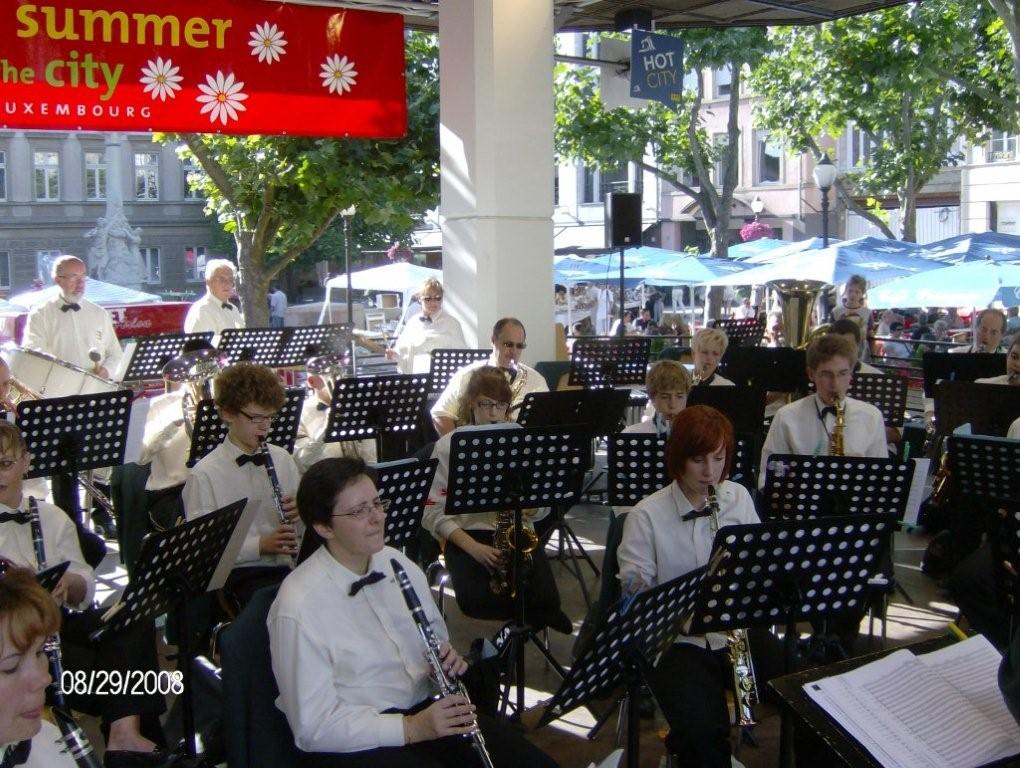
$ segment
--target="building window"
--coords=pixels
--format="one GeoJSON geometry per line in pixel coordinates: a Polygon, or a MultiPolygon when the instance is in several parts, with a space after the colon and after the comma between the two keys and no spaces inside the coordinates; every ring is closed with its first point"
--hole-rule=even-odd
{"type": "Polygon", "coordinates": [[[584,179],[583,177],[581,203],[600,204],[604,202],[606,195],[612,192],[626,192],[628,185],[628,176],[626,167],[622,166],[617,168],[601,170],[587,167],[583,169],[584,179]]]}
{"type": "Polygon", "coordinates": [[[0,251],[0,289],[11,289],[11,257],[9,251],[0,251]]]}
{"type": "Polygon", "coordinates": [[[59,154],[55,152],[33,152],[34,196],[37,201],[52,201],[59,200],[60,195],[59,174],[59,154]]]}
{"type": "Polygon", "coordinates": [[[783,179],[782,166],[783,151],[781,145],[778,141],[771,139],[766,132],[755,132],[755,186],[782,183],[783,179]]]}
{"type": "Polygon", "coordinates": [[[559,202],[560,184],[558,168],[554,168],[553,181],[553,202],[554,206],[558,206],[559,202]]]}
{"type": "MultiPolygon", "coordinates": [[[[722,188],[724,181],[724,164],[723,153],[728,143],[728,134],[724,133],[712,134],[712,142],[718,158],[715,163],[713,169],[713,182],[718,188],[722,188]]],[[[740,165],[739,143],[734,158],[734,162],[737,168],[736,181],[736,186],[740,186],[740,175],[739,171],[740,165]]]]}
{"type": "Polygon", "coordinates": [[[202,170],[201,166],[193,156],[188,155],[182,160],[183,184],[183,196],[185,200],[203,200],[205,197],[200,190],[192,189],[189,183],[189,177],[193,174],[200,174],[202,170]]]}
{"type": "Polygon", "coordinates": [[[159,176],[159,153],[134,153],[136,200],[159,200],[158,186],[159,176]]]}
{"type": "Polygon", "coordinates": [[[185,279],[189,282],[199,282],[204,280],[204,272],[206,260],[206,247],[202,246],[190,246],[185,248],[184,253],[185,279]]]}
{"type": "Polygon", "coordinates": [[[145,277],[144,281],[147,283],[157,284],[161,282],[159,248],[139,248],[145,267],[145,277]]]}
{"type": "Polygon", "coordinates": [[[986,162],[1010,161],[1017,159],[1018,141],[1020,138],[1017,134],[1012,134],[1006,131],[994,131],[988,143],[986,150],[986,162]]]}
{"type": "Polygon", "coordinates": [[[107,172],[104,152],[85,152],[85,177],[86,199],[92,201],[99,201],[106,200],[107,194],[106,188],[107,182],[107,172]]]}
{"type": "Polygon", "coordinates": [[[863,167],[869,165],[877,143],[864,131],[858,128],[851,128],[846,134],[848,143],[845,164],[840,166],[847,168],[863,167]]]}
{"type": "Polygon", "coordinates": [[[716,98],[726,97],[730,95],[732,88],[732,71],[729,65],[713,71],[713,91],[716,98]]]}
{"type": "Polygon", "coordinates": [[[6,151],[0,151],[0,201],[4,201],[7,199],[6,182],[6,151]]]}

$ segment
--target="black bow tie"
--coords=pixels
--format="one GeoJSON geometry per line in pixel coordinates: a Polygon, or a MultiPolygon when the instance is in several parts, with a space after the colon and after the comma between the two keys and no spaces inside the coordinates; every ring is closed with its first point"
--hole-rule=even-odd
{"type": "Polygon", "coordinates": [[[703,517],[707,517],[711,515],[711,509],[707,503],[701,510],[693,510],[693,509],[682,516],[682,521],[692,521],[703,517]]]}
{"type": "Polygon", "coordinates": [[[425,315],[421,315],[420,317],[419,315],[419,320],[423,323],[431,323],[433,322],[431,317],[425,315]]]}
{"type": "Polygon", "coordinates": [[[317,411],[324,411],[329,410],[330,404],[322,402],[318,402],[316,405],[317,411]]]}
{"type": "Polygon", "coordinates": [[[66,312],[70,310],[77,312],[81,310],[80,304],[76,303],[66,303],[61,306],[61,312],[66,312]]]}
{"type": "Polygon", "coordinates": [[[507,376],[511,384],[514,382],[518,374],[518,371],[515,367],[514,369],[508,368],[504,368],[503,371],[507,376]]]}
{"type": "Polygon", "coordinates": [[[386,577],[384,573],[377,571],[373,571],[364,577],[352,583],[349,590],[349,596],[353,597],[364,587],[385,579],[386,577]]]}
{"type": "Polygon", "coordinates": [[[31,739],[21,742],[9,748],[6,754],[0,762],[0,768],[9,768],[26,763],[31,750],[31,739]]]}
{"type": "Polygon", "coordinates": [[[30,522],[30,517],[28,513],[18,511],[10,513],[4,512],[0,512],[0,524],[7,522],[13,522],[19,524],[25,524],[30,522]]]}
{"type": "Polygon", "coordinates": [[[232,304],[228,302],[223,302],[221,305],[222,308],[228,310],[233,310],[234,308],[233,304],[232,304]]]}
{"type": "Polygon", "coordinates": [[[824,406],[819,412],[820,418],[824,420],[825,416],[831,414],[834,418],[836,414],[836,408],[833,406],[824,406]]]}
{"type": "Polygon", "coordinates": [[[245,454],[239,455],[236,459],[236,463],[240,468],[249,462],[257,466],[264,466],[266,462],[265,457],[261,452],[256,454],[245,454]]]}

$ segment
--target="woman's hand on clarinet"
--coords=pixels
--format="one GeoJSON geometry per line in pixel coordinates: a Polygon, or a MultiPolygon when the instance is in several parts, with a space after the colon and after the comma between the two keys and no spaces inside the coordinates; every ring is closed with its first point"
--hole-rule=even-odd
{"type": "Polygon", "coordinates": [[[259,545],[260,554],[274,554],[292,555],[297,552],[297,537],[293,526],[280,524],[273,532],[260,536],[259,545]]]}
{"type": "Polygon", "coordinates": [[[449,643],[444,641],[440,643],[439,650],[442,667],[445,673],[452,678],[459,678],[468,670],[468,662],[458,653],[453,648],[449,643]]]}
{"type": "Polygon", "coordinates": [[[447,736],[469,734],[475,730],[475,707],[461,695],[455,694],[441,698],[417,714],[405,716],[403,720],[405,743],[410,744],[442,738],[447,736]]]}
{"type": "Polygon", "coordinates": [[[283,496],[281,503],[284,513],[289,521],[293,523],[298,520],[299,516],[296,499],[292,496],[283,496]]]}

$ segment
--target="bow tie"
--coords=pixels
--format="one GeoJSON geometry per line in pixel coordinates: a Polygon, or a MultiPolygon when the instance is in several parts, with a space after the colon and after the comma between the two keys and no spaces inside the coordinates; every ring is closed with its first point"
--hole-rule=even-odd
{"type": "Polygon", "coordinates": [[[384,573],[377,571],[373,571],[364,577],[352,583],[349,590],[349,596],[353,597],[364,587],[385,579],[386,577],[384,573]]]}
{"type": "Polygon", "coordinates": [[[264,466],[266,462],[265,457],[261,452],[256,454],[245,454],[239,455],[236,459],[236,463],[240,468],[249,462],[257,466],[264,466]]]}
{"type": "Polygon", "coordinates": [[[836,408],[833,406],[824,406],[819,412],[820,418],[824,420],[825,416],[830,414],[835,418],[836,412],[836,408]]]}
{"type": "Polygon", "coordinates": [[[66,303],[61,306],[61,312],[66,312],[70,310],[77,312],[81,310],[80,304],[76,303],[66,303]]]}
{"type": "Polygon", "coordinates": [[[223,302],[221,305],[222,308],[226,310],[233,310],[234,308],[233,304],[232,304],[228,302],[223,302]]]}
{"type": "Polygon", "coordinates": [[[0,761],[0,768],[9,768],[26,763],[31,750],[31,738],[17,744],[10,746],[5,756],[0,761]]]}
{"type": "Polygon", "coordinates": [[[7,522],[13,522],[19,524],[25,524],[30,522],[30,517],[28,513],[18,511],[10,513],[4,512],[0,512],[0,524],[7,522]]]}
{"type": "Polygon", "coordinates": [[[693,510],[693,509],[682,516],[682,521],[692,521],[703,517],[707,517],[711,515],[711,509],[707,503],[704,507],[699,510],[693,510]]]}
{"type": "Polygon", "coordinates": [[[431,323],[433,322],[431,317],[425,315],[421,315],[420,317],[419,315],[419,320],[423,323],[431,323]]]}
{"type": "Polygon", "coordinates": [[[511,384],[514,382],[518,374],[518,371],[515,367],[514,369],[508,368],[504,368],[502,369],[507,376],[511,384]]]}
{"type": "Polygon", "coordinates": [[[316,405],[317,411],[324,411],[329,410],[330,404],[322,402],[318,402],[316,405]]]}

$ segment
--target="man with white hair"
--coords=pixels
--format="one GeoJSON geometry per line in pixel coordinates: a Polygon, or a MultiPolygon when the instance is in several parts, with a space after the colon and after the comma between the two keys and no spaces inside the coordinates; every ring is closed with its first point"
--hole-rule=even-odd
{"type": "Polygon", "coordinates": [[[233,292],[236,275],[236,269],[233,263],[225,259],[211,259],[206,263],[205,270],[206,293],[189,308],[184,324],[184,332],[191,333],[212,331],[218,336],[224,329],[245,327],[244,316],[229,300],[233,292]]]}
{"type": "Polygon", "coordinates": [[[74,255],[62,255],[52,264],[51,275],[59,290],[52,298],[35,306],[29,313],[22,342],[24,347],[48,353],[59,359],[107,378],[115,371],[122,357],[122,350],[108,312],[100,306],[84,298],[87,278],[86,264],[74,255]],[[90,352],[99,354],[99,361],[92,360],[90,352]]]}

